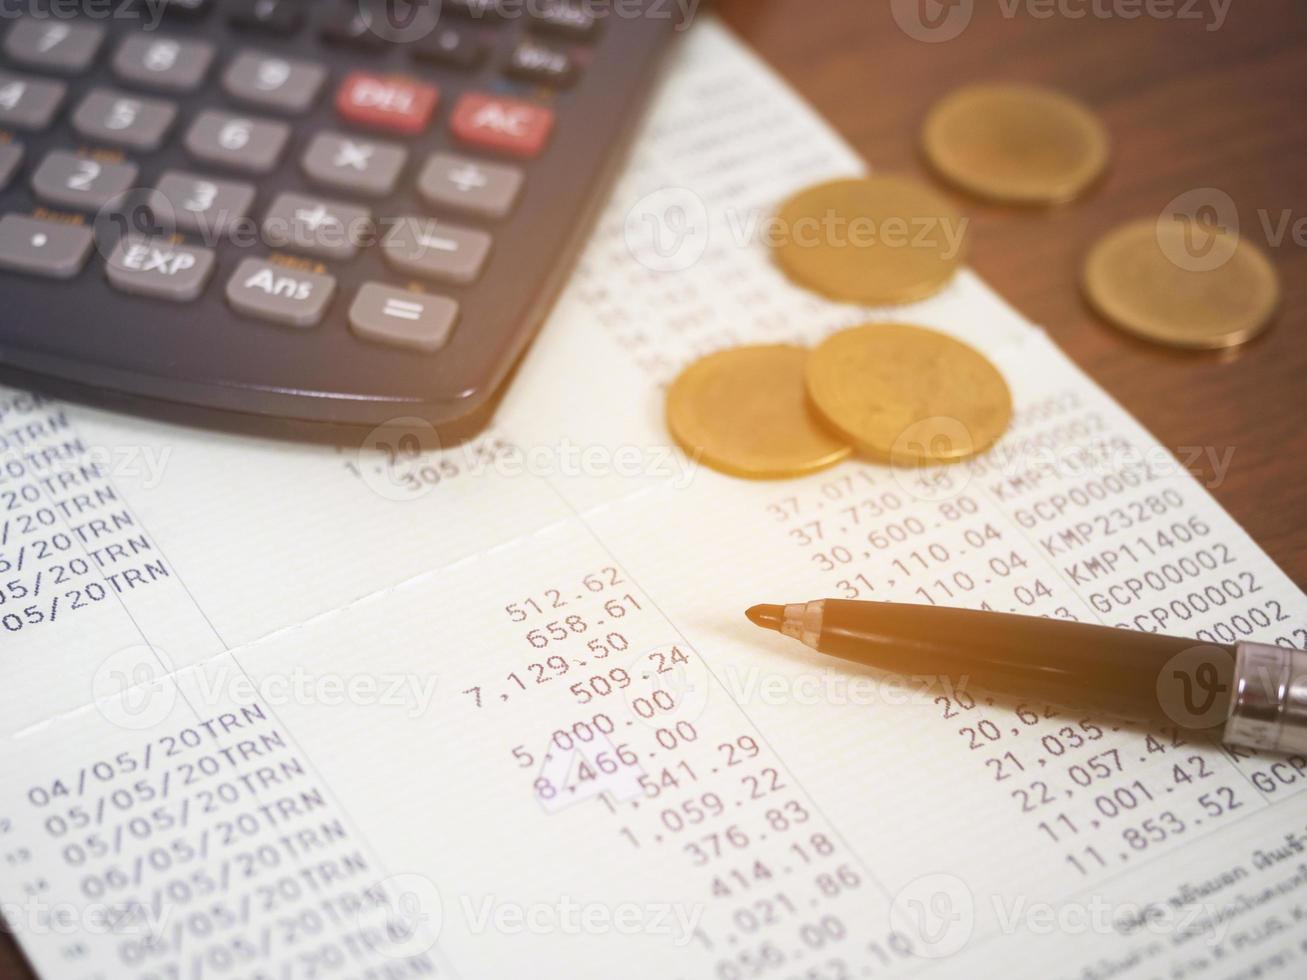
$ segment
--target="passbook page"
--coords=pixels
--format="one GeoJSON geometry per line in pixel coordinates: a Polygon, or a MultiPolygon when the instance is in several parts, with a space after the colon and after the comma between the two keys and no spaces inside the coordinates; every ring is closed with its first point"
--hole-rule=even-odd
{"type": "MultiPolygon", "coordinates": [[[[687,34],[582,263],[487,432],[449,446],[418,419],[398,419],[357,443],[326,448],[188,429],[67,405],[14,389],[0,393],[0,766],[0,898],[8,924],[39,974],[63,978],[646,977],[817,980],[888,976],[1159,977],[1303,975],[1307,759],[1270,757],[1042,702],[1014,702],[957,678],[885,675],[824,658],[743,620],[746,605],[829,596],[990,609],[1231,642],[1307,645],[1307,599],[1193,479],[1194,454],[1165,450],[1031,325],[967,271],[931,301],[888,312],[829,304],[789,284],[768,259],[774,209],[788,193],[863,165],[782,83],[710,19],[687,34]],[[672,447],[662,421],[663,388],[690,359],[730,344],[815,341],[849,324],[893,317],[941,330],[981,349],[1008,378],[1017,408],[1011,432],[987,455],[954,467],[908,471],[854,461],[805,479],[754,484],[716,474],[672,447]]],[[[1219,453],[1205,473],[1240,464],[1219,453]]]]}

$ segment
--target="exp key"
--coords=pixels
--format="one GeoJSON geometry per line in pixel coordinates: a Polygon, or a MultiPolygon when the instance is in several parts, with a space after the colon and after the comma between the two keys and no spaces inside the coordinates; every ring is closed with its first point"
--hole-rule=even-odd
{"type": "Polygon", "coordinates": [[[215,254],[209,249],[175,244],[168,241],[138,236],[127,236],[120,240],[107,262],[106,273],[111,284],[120,291],[180,302],[190,301],[199,296],[213,271],[215,254]]]}

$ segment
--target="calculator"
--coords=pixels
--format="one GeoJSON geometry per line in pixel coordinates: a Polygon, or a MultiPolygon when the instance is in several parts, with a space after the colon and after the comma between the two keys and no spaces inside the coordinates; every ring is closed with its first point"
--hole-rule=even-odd
{"type": "Polygon", "coordinates": [[[492,402],[552,305],[612,179],[679,21],[662,0],[49,0],[6,6],[0,45],[0,364],[7,380],[133,407],[367,425],[416,416],[437,425],[478,417],[492,402]]]}

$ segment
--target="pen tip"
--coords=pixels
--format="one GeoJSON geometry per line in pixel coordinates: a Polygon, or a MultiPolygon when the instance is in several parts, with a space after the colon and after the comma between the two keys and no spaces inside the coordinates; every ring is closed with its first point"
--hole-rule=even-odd
{"type": "Polygon", "coordinates": [[[783,622],[784,607],[780,605],[766,604],[751,606],[746,612],[746,616],[751,622],[760,627],[779,631],[783,622]]]}

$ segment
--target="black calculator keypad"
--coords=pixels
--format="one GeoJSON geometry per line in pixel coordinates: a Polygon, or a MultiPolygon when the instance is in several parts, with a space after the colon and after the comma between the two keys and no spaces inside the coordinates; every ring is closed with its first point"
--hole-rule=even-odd
{"type": "Polygon", "coordinates": [[[0,366],[7,380],[43,384],[68,395],[122,395],[260,415],[367,424],[416,413],[438,423],[460,420],[487,405],[547,312],[631,133],[675,24],[657,16],[595,16],[593,2],[464,0],[409,4],[416,16],[394,21],[403,0],[168,0],[156,30],[126,19],[27,17],[0,23],[0,235],[0,366]]]}

